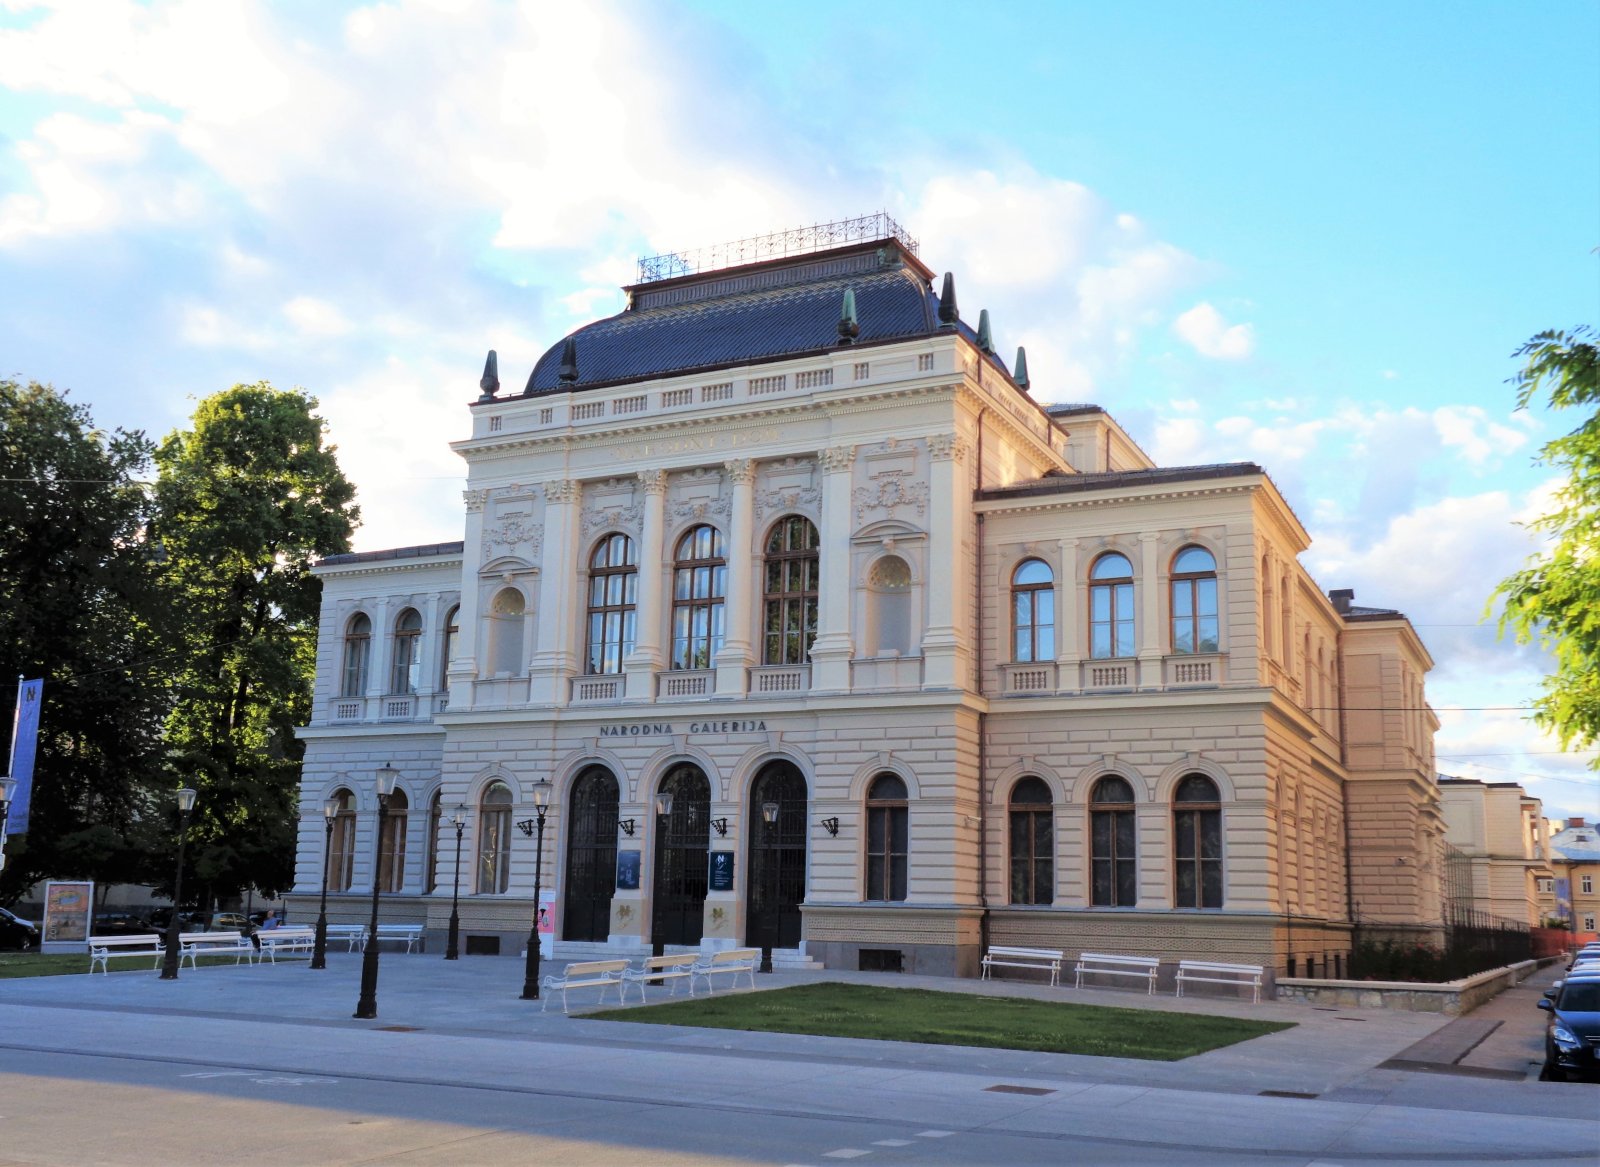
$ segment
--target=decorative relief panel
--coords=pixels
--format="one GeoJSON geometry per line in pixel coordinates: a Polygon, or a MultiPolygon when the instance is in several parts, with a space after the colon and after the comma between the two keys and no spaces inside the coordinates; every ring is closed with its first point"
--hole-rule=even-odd
{"type": "Polygon", "coordinates": [[[674,501],[669,505],[668,512],[675,520],[703,522],[710,518],[726,518],[730,510],[730,500],[724,497],[674,501]]]}
{"type": "Polygon", "coordinates": [[[966,439],[952,434],[939,434],[928,437],[927,442],[930,455],[935,460],[951,459],[957,461],[965,461],[971,446],[966,439]]]}
{"type": "Polygon", "coordinates": [[[855,459],[856,448],[852,445],[843,445],[829,448],[819,452],[819,459],[825,471],[830,472],[846,471],[850,469],[855,459]]]}
{"type": "Polygon", "coordinates": [[[882,511],[883,515],[873,517],[894,517],[897,510],[912,509],[919,517],[925,513],[928,496],[927,483],[913,480],[903,471],[892,471],[875,477],[868,485],[857,487],[852,492],[857,522],[864,521],[873,511],[882,511]]]}
{"type": "Polygon", "coordinates": [[[773,515],[786,512],[799,512],[815,516],[821,503],[821,490],[815,487],[790,487],[790,488],[759,491],[755,497],[755,507],[758,519],[764,522],[773,515]]]}
{"type": "Polygon", "coordinates": [[[587,539],[602,530],[616,530],[633,535],[638,535],[642,521],[642,505],[636,498],[635,487],[638,480],[630,477],[591,484],[585,489],[581,522],[582,535],[587,539]]]}

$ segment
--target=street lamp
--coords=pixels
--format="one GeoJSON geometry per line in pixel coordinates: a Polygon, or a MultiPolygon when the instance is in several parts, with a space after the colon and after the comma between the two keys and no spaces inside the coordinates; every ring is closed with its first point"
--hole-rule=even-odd
{"type": "MultiPolygon", "coordinates": [[[[673,806],[673,792],[663,789],[657,792],[654,802],[654,808],[657,820],[654,844],[658,855],[664,844],[664,830],[661,820],[670,818],[673,806]]],[[[664,939],[661,933],[661,911],[652,908],[652,955],[658,956],[664,955],[664,939]]],[[[652,885],[652,896],[658,904],[662,894],[662,888],[652,885]]],[[[659,872],[663,868],[658,861],[655,870],[659,872]]],[[[658,985],[665,982],[656,980],[651,982],[658,985]]]]}
{"type": "Polygon", "coordinates": [[[464,804],[458,804],[454,809],[450,821],[454,828],[456,841],[455,862],[452,891],[452,910],[449,922],[447,946],[445,957],[446,961],[459,959],[459,920],[458,913],[459,891],[459,875],[463,832],[467,809],[464,804]]]}
{"type": "Polygon", "coordinates": [[[526,837],[537,831],[533,918],[528,945],[524,984],[520,999],[539,999],[540,950],[539,925],[542,872],[542,840],[552,785],[547,778],[541,778],[533,787],[533,798],[536,810],[536,820],[524,820],[516,824],[526,837]]]}
{"type": "Polygon", "coordinates": [[[166,936],[163,964],[159,979],[178,979],[180,958],[180,917],[184,847],[189,817],[196,801],[197,793],[193,788],[185,787],[177,792],[177,801],[180,817],[178,836],[178,862],[173,895],[173,905],[166,936]]]}
{"type": "MultiPolygon", "coordinates": [[[[766,918],[762,924],[762,953],[759,973],[773,973],[772,961],[773,933],[776,929],[777,922],[774,918],[776,897],[767,893],[762,898],[767,901],[764,905],[766,918]]],[[[764,830],[769,846],[780,816],[781,806],[778,801],[764,801],[761,808],[764,830]]],[[[771,883],[776,873],[776,853],[769,853],[763,873],[771,883]]],[[[774,889],[768,887],[765,891],[769,893],[774,889]]]]}
{"type": "Polygon", "coordinates": [[[376,990],[378,973],[378,944],[377,935],[381,881],[381,859],[382,837],[387,805],[399,773],[387,762],[376,774],[376,789],[378,808],[374,855],[373,890],[371,920],[364,949],[360,994],[354,1018],[371,1019],[377,1016],[376,990]]]}
{"type": "Polygon", "coordinates": [[[341,803],[339,799],[331,797],[322,805],[325,822],[325,844],[319,913],[315,931],[314,949],[309,967],[313,969],[325,969],[327,929],[326,904],[331,854],[331,838],[341,803]]]}

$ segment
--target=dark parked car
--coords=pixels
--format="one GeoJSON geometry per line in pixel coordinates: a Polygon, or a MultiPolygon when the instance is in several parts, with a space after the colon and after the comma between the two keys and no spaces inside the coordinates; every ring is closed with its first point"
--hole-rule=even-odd
{"type": "Polygon", "coordinates": [[[114,912],[101,914],[94,917],[91,934],[97,936],[141,935],[156,931],[149,922],[141,917],[128,913],[114,912]]]}
{"type": "Polygon", "coordinates": [[[19,918],[5,908],[0,908],[0,949],[15,950],[38,948],[40,941],[40,930],[33,922],[19,918]]]}
{"type": "Polygon", "coordinates": [[[1538,1007],[1549,1012],[1545,1042],[1545,1076],[1557,1080],[1573,1075],[1588,1077],[1600,1075],[1600,975],[1579,973],[1565,978],[1554,1000],[1540,999],[1538,1007]]]}
{"type": "MultiPolygon", "coordinates": [[[[180,932],[203,930],[205,915],[195,910],[184,910],[179,913],[180,932]]],[[[170,923],[172,912],[171,907],[157,907],[150,914],[151,930],[160,933],[165,933],[170,923]]]]}

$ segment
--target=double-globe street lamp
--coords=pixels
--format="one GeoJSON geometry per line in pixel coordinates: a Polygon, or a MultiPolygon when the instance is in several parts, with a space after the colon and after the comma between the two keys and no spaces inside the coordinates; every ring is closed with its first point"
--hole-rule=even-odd
{"type": "Polygon", "coordinates": [[[537,832],[534,901],[526,961],[524,986],[520,995],[522,999],[530,1000],[539,998],[540,943],[539,928],[542,882],[542,841],[552,786],[547,778],[542,778],[532,786],[537,819],[520,821],[516,824],[527,838],[537,832]]]}
{"type": "Polygon", "coordinates": [[[454,809],[450,821],[454,829],[456,843],[454,873],[452,887],[452,909],[449,921],[447,946],[444,959],[456,961],[459,957],[459,917],[458,912],[462,839],[467,810],[465,804],[458,804],[454,809]]]}
{"type": "Polygon", "coordinates": [[[178,837],[178,857],[173,894],[173,906],[167,931],[162,968],[159,979],[174,980],[179,977],[180,951],[180,915],[185,842],[189,818],[196,801],[197,790],[185,786],[177,792],[177,803],[180,814],[178,837]]]}
{"type": "Polygon", "coordinates": [[[382,837],[387,806],[394,789],[398,773],[388,762],[376,772],[376,791],[378,808],[374,847],[373,889],[371,919],[364,948],[360,995],[354,1016],[358,1019],[371,1019],[377,1016],[376,990],[378,974],[378,942],[377,938],[382,871],[381,866],[382,837]]]}
{"type": "Polygon", "coordinates": [[[326,906],[331,855],[331,839],[341,804],[338,799],[331,797],[324,802],[323,810],[325,825],[325,845],[323,861],[319,913],[315,930],[314,948],[309,967],[313,969],[325,969],[327,930],[326,906]]]}

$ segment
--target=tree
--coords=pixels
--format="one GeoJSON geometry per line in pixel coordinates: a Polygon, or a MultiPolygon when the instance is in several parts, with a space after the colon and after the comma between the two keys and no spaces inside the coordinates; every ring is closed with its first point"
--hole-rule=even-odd
{"type": "Polygon", "coordinates": [[[175,589],[188,650],[178,674],[177,703],[166,725],[171,761],[199,793],[191,842],[200,886],[216,897],[236,894],[251,886],[273,894],[292,883],[298,779],[302,749],[292,730],[309,720],[320,584],[308,571],[314,558],[346,551],[358,517],[353,488],[338,467],[313,398],[298,390],[279,392],[265,382],[234,387],[200,402],[190,430],[170,434],[155,452],[159,475],[154,529],[166,554],[169,583],[175,589]]]}
{"type": "Polygon", "coordinates": [[[1526,362],[1510,383],[1517,388],[1517,408],[1525,408],[1543,392],[1551,408],[1588,410],[1577,427],[1545,444],[1538,459],[1565,472],[1568,478],[1556,495],[1556,508],[1530,525],[1551,537],[1550,546],[1499,585],[1493,597],[1501,602],[1500,631],[1510,632],[1518,643],[1535,642],[1554,651],[1556,671],[1545,678],[1542,695],[1534,704],[1534,721],[1556,733],[1564,748],[1585,748],[1600,742],[1600,351],[1593,328],[1581,327],[1570,332],[1546,331],[1534,336],[1515,353],[1526,362]]]}
{"type": "Polygon", "coordinates": [[[0,379],[0,650],[0,704],[9,718],[19,675],[45,679],[28,834],[8,840],[0,899],[9,902],[37,880],[49,877],[88,877],[102,883],[145,880],[152,856],[167,854],[152,815],[162,756],[160,729],[171,701],[165,678],[174,659],[158,567],[143,536],[149,512],[148,472],[152,447],[140,432],[98,430],[86,410],[50,386],[0,379]]]}

